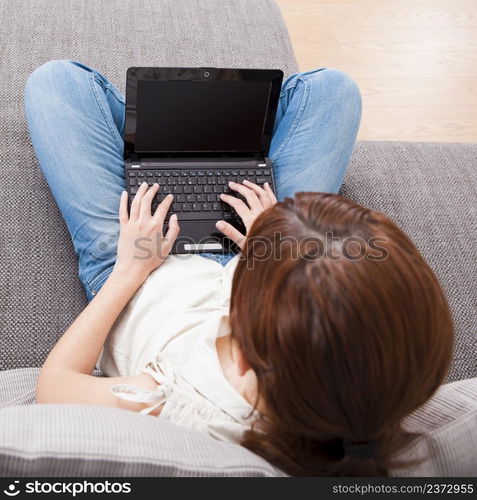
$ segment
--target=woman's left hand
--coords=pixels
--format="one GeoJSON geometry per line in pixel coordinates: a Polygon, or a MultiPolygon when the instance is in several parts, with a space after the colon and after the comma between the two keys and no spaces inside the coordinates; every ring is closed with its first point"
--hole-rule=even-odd
{"type": "Polygon", "coordinates": [[[123,270],[132,277],[144,281],[148,275],[162,264],[170,252],[179,232],[179,225],[175,213],[170,218],[168,232],[163,236],[163,226],[166,215],[173,200],[173,196],[169,194],[159,205],[152,215],[151,210],[152,201],[159,189],[158,183],[148,188],[147,183],[143,183],[139,188],[131,204],[130,212],[128,216],[128,196],[126,190],[121,194],[119,213],[120,229],[115,270],[123,270]]]}
{"type": "MultiPolygon", "coordinates": [[[[262,212],[276,204],[277,200],[271,188],[268,183],[264,184],[263,188],[258,185],[247,180],[243,180],[243,184],[233,182],[229,182],[229,187],[244,197],[247,203],[234,196],[225,194],[220,195],[221,200],[230,205],[237,213],[241,217],[247,232],[248,232],[254,221],[262,212]]],[[[217,222],[216,227],[242,249],[245,236],[229,223],[222,220],[217,222]]]]}

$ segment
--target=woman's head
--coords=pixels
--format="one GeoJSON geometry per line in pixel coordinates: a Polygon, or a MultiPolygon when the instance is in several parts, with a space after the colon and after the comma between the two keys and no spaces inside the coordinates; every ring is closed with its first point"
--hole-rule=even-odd
{"type": "Polygon", "coordinates": [[[408,238],[383,215],[364,208],[337,195],[300,192],[292,199],[279,203],[258,217],[249,233],[234,277],[231,304],[232,335],[247,362],[257,375],[259,397],[267,411],[259,432],[251,431],[245,436],[244,445],[293,475],[373,475],[386,474],[393,455],[400,445],[401,420],[426,401],[443,381],[450,361],[453,340],[451,319],[446,302],[435,276],[408,238]],[[375,442],[373,457],[368,460],[351,456],[343,447],[347,443],[375,442]]]}

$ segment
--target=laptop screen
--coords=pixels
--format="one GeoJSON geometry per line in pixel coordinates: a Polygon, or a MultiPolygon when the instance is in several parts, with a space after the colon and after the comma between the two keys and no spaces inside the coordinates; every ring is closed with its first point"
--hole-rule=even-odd
{"type": "Polygon", "coordinates": [[[261,150],[262,137],[271,87],[271,82],[249,81],[181,81],[139,80],[137,90],[137,103],[135,151],[139,153],[158,152],[255,152],[261,150]]]}

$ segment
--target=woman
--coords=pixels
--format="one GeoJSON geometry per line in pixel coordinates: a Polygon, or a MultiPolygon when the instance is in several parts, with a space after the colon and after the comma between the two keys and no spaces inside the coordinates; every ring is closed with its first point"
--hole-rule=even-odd
{"type": "Polygon", "coordinates": [[[41,166],[70,231],[79,261],[79,274],[91,302],[58,342],[42,368],[37,389],[38,403],[76,403],[106,405],[147,413],[207,432],[217,438],[238,442],[292,475],[387,475],[403,442],[402,419],[428,399],[444,379],[452,352],[452,326],[447,306],[436,279],[408,238],[386,218],[333,194],[295,193],[299,191],[337,192],[350,157],[360,119],[360,96],[352,80],[336,70],[321,70],[290,76],[283,85],[270,153],[273,164],[279,203],[269,188],[247,183],[229,186],[244,196],[246,203],[225,194],[221,199],[235,208],[243,220],[248,234],[241,235],[221,220],[217,227],[241,246],[241,256],[167,256],[181,226],[176,217],[171,218],[167,235],[162,235],[163,220],[173,198],[167,197],[153,215],[150,202],[160,186],[141,186],[128,212],[125,192],[117,202],[124,185],[122,157],[123,97],[102,75],[79,63],[55,60],[34,71],[27,84],[25,102],[32,141],[41,166]],[[97,363],[107,377],[90,376],[97,363]],[[138,257],[135,243],[140,237],[142,251],[138,257]]]}

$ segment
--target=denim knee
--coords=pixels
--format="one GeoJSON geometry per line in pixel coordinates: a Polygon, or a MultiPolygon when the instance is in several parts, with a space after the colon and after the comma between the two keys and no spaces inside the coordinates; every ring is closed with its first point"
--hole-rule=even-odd
{"type": "Polygon", "coordinates": [[[358,86],[354,80],[349,75],[342,71],[331,68],[326,68],[322,70],[302,74],[311,86],[321,88],[322,91],[333,90],[334,93],[339,95],[342,103],[344,100],[355,105],[359,109],[361,109],[361,94],[358,86]]]}
{"type": "Polygon", "coordinates": [[[25,101],[34,101],[36,95],[44,95],[45,90],[50,95],[58,86],[65,86],[71,78],[74,78],[78,71],[82,71],[77,64],[70,60],[52,60],[40,66],[31,73],[27,80],[25,88],[25,101]]]}

